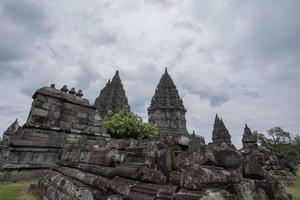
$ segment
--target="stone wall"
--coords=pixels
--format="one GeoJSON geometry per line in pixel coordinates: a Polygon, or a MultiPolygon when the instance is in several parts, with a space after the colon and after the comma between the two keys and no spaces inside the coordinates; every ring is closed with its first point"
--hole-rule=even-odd
{"type": "Polygon", "coordinates": [[[0,149],[0,180],[9,180],[13,179],[39,177],[41,174],[46,172],[48,168],[56,166],[56,160],[63,147],[81,141],[96,141],[100,138],[105,137],[109,137],[102,127],[102,120],[95,107],[89,104],[88,100],[83,98],[77,93],[73,93],[74,89],[67,93],[66,86],[61,90],[55,89],[53,85],[52,87],[44,87],[37,90],[33,96],[33,103],[26,123],[21,127],[15,121],[4,134],[2,145],[0,149]]]}

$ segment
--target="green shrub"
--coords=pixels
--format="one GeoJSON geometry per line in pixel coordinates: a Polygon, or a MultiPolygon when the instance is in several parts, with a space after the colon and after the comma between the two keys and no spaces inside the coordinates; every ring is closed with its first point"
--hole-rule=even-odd
{"type": "Polygon", "coordinates": [[[108,111],[108,113],[104,119],[104,126],[106,129],[108,134],[109,134],[114,138],[126,138],[143,139],[147,139],[156,137],[158,134],[158,129],[152,124],[143,122],[142,118],[125,109],[117,113],[113,114],[112,111],[108,111]]]}

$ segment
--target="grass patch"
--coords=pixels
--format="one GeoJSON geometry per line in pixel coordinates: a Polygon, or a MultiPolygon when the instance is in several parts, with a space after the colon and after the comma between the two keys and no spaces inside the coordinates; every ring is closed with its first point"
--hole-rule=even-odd
{"type": "Polygon", "coordinates": [[[286,190],[289,193],[293,195],[293,200],[300,200],[300,166],[297,171],[297,177],[296,175],[295,185],[291,187],[287,187],[286,190]]]}
{"type": "Polygon", "coordinates": [[[31,200],[35,199],[27,192],[29,186],[32,184],[38,182],[35,180],[31,180],[33,181],[22,181],[14,183],[9,182],[0,184],[0,200],[31,200]]]}
{"type": "Polygon", "coordinates": [[[7,184],[9,185],[1,185],[0,188],[0,200],[17,200],[18,197],[21,191],[21,190],[18,186],[7,184]]]}

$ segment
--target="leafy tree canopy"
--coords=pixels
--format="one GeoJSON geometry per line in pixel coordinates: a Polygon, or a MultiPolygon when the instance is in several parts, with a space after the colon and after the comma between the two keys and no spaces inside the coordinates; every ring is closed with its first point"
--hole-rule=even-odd
{"type": "Polygon", "coordinates": [[[274,151],[285,155],[296,156],[300,156],[300,136],[298,135],[297,135],[293,138],[291,138],[291,134],[288,132],[279,127],[275,127],[268,130],[266,135],[261,133],[259,133],[256,131],[254,131],[254,134],[257,139],[259,144],[259,148],[262,150],[269,151],[274,151]]]}
{"type": "Polygon", "coordinates": [[[110,109],[108,113],[104,119],[104,126],[106,129],[108,134],[109,134],[114,138],[126,138],[143,139],[147,139],[156,137],[158,134],[158,129],[154,125],[149,123],[143,122],[142,118],[127,110],[128,109],[124,109],[119,112],[114,114],[110,109]]]}

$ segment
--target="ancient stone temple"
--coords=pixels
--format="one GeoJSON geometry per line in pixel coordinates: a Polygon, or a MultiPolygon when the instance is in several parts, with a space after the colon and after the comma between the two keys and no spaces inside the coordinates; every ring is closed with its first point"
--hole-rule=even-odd
{"type": "Polygon", "coordinates": [[[115,75],[114,76],[111,81],[109,80],[106,85],[101,91],[99,95],[96,99],[94,104],[97,108],[102,118],[106,115],[106,114],[109,108],[110,109],[115,113],[125,108],[129,110],[130,110],[130,106],[128,104],[128,100],[119,75],[119,71],[116,71],[115,75]]]}
{"type": "Polygon", "coordinates": [[[151,103],[148,109],[149,122],[156,124],[161,134],[176,133],[183,133],[183,134],[187,133],[185,116],[186,110],[183,104],[183,102],[179,95],[176,87],[166,68],[164,74],[163,74],[152,98],[151,103]]]}
{"type": "Polygon", "coordinates": [[[214,125],[213,127],[212,138],[213,141],[212,144],[217,145],[222,145],[224,143],[229,146],[231,145],[231,137],[228,130],[227,129],[222,119],[219,118],[217,114],[216,115],[214,125]]]}
{"type": "Polygon", "coordinates": [[[69,91],[66,85],[61,89],[56,89],[54,85],[50,87],[44,87],[37,90],[33,96],[33,103],[26,123],[21,128],[16,121],[10,126],[4,134],[2,144],[0,147],[0,181],[6,180],[19,179],[38,177],[46,173],[47,169],[56,165],[56,161],[62,148],[67,146],[73,143],[77,143],[79,139],[82,141],[86,140],[95,141],[99,138],[104,137],[109,137],[103,128],[101,118],[98,112],[94,106],[89,104],[88,100],[82,97],[82,90],[76,92],[74,87],[69,91]]]}
{"type": "MultiPolygon", "coordinates": [[[[95,106],[89,104],[88,100],[83,98],[82,91],[70,90],[65,86],[57,90],[54,85],[38,89],[33,96],[33,103],[27,121],[23,126],[19,126],[17,119],[5,132],[2,143],[0,143],[0,181],[30,178],[39,178],[38,183],[31,185],[30,189],[38,200],[184,200],[292,200],[291,196],[286,193],[283,185],[293,183],[298,161],[272,152],[266,152],[255,149],[250,151],[238,150],[232,147],[229,133],[221,119],[216,115],[213,133],[213,145],[206,145],[203,140],[194,133],[192,135],[186,134],[185,119],[185,110],[174,83],[166,70],[159,84],[149,108],[149,121],[157,123],[162,133],[182,133],[180,134],[163,134],[164,137],[159,137],[145,140],[128,138],[115,139],[108,136],[102,126],[101,116],[95,106]]],[[[243,142],[247,147],[253,141],[251,137],[251,131],[246,125],[243,142]]]]}
{"type": "Polygon", "coordinates": [[[257,147],[257,139],[256,139],[251,131],[251,130],[247,125],[246,123],[245,125],[244,132],[242,140],[243,148],[246,149],[256,149],[257,147]]]}

